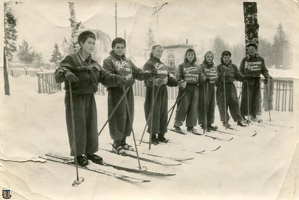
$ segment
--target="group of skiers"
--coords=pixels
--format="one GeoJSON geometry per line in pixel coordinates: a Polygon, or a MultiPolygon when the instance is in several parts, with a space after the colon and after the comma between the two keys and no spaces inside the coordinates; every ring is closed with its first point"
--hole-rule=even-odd
{"type": "Polygon", "coordinates": [[[78,43],[81,47],[79,51],[65,57],[55,72],[56,82],[60,83],[64,82],[66,92],[65,97],[66,121],[71,154],[80,166],[87,166],[88,160],[100,164],[104,161],[101,157],[95,154],[98,150],[98,139],[97,112],[94,94],[97,90],[100,82],[108,88],[108,114],[110,135],[113,140],[112,151],[118,154],[122,154],[127,150],[134,150],[134,148],[126,142],[126,138],[133,132],[134,108],[134,98],[132,86],[136,80],[144,80],[146,88],[144,107],[145,118],[148,126],[147,132],[151,134],[150,142],[156,144],[160,142],[169,142],[165,137],[168,124],[168,101],[167,86],[174,87],[179,86],[179,93],[176,101],[177,105],[174,127],[176,131],[182,131],[180,127],[186,119],[187,131],[198,134],[196,129],[197,123],[205,130],[209,131],[218,129],[214,126],[215,100],[215,86],[217,87],[216,96],[221,120],[226,127],[230,127],[227,108],[229,108],[233,119],[240,126],[246,126],[245,116],[250,116],[252,120],[256,120],[259,111],[260,95],[260,73],[265,77],[265,84],[270,77],[263,59],[256,54],[257,46],[253,44],[248,45],[249,55],[242,60],[240,70],[231,62],[231,53],[227,51],[222,52],[221,63],[216,67],[213,60],[214,56],[210,50],[205,54],[203,63],[198,66],[195,52],[192,48],[186,51],[184,62],[178,66],[175,76],[170,73],[167,67],[161,60],[163,49],[162,45],[154,45],[151,50],[150,58],[141,69],[136,67],[133,62],[125,56],[126,42],[123,38],[115,38],[112,42],[112,50],[110,54],[103,62],[103,68],[92,58],[91,54],[94,49],[96,38],[94,33],[90,31],[84,31],[78,37],[78,43]],[[234,80],[243,81],[241,108],[240,110],[236,90],[234,80]]]}

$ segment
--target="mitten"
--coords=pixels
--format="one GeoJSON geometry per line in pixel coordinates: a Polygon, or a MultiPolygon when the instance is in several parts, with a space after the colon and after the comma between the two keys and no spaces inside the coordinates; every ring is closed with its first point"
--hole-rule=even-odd
{"type": "Polygon", "coordinates": [[[68,81],[73,82],[79,81],[78,77],[73,74],[72,72],[68,71],[65,73],[65,77],[68,81]]]}

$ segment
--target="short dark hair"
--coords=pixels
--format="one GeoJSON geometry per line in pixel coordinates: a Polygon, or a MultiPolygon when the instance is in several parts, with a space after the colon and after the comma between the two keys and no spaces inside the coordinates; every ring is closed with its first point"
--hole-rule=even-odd
{"type": "Polygon", "coordinates": [[[247,49],[248,48],[251,46],[255,47],[256,50],[258,48],[256,44],[255,43],[251,43],[247,45],[247,49]]]}
{"type": "Polygon", "coordinates": [[[92,39],[96,40],[96,37],[94,33],[90,31],[84,31],[80,33],[78,37],[78,43],[81,47],[80,42],[82,42],[84,44],[87,39],[90,38],[94,38],[92,39]]]}
{"type": "Polygon", "coordinates": [[[196,54],[194,49],[190,48],[188,50],[187,48],[185,55],[184,62],[188,62],[188,61],[187,57],[186,57],[188,53],[194,53],[194,58],[191,63],[192,63],[192,64],[196,62],[197,59],[196,54]]]}
{"type": "Polygon", "coordinates": [[[112,48],[114,48],[115,47],[117,43],[121,43],[124,44],[125,49],[126,47],[126,41],[122,38],[119,37],[115,38],[112,42],[112,48]]]}

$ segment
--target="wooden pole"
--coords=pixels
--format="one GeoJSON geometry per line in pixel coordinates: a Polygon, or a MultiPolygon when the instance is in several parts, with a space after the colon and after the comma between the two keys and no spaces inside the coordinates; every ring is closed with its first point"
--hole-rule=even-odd
{"type": "Polygon", "coordinates": [[[4,60],[3,65],[4,65],[3,68],[4,81],[4,85],[5,95],[10,95],[10,88],[8,76],[7,65],[7,63],[5,51],[5,46],[3,49],[3,62],[4,60]]]}
{"type": "Polygon", "coordinates": [[[117,36],[117,3],[115,3],[115,39],[117,36]]]}

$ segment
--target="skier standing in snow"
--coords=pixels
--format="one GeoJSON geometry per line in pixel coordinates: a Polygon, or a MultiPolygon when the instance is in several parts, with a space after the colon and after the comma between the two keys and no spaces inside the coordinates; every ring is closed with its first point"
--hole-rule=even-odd
{"type": "Polygon", "coordinates": [[[174,126],[175,131],[180,132],[182,131],[180,127],[186,119],[187,131],[192,133],[197,134],[197,130],[194,128],[197,124],[198,112],[198,83],[202,83],[205,81],[205,77],[199,66],[195,63],[197,59],[194,49],[188,49],[185,54],[184,62],[178,66],[176,73],[176,77],[179,82],[179,89],[178,98],[182,98],[177,101],[177,107],[174,126]]]}
{"type": "Polygon", "coordinates": [[[117,37],[112,42],[112,50],[109,57],[106,58],[103,63],[103,68],[113,74],[117,74],[123,77],[126,77],[127,81],[125,85],[120,83],[114,84],[105,84],[108,88],[108,117],[111,113],[120,100],[123,95],[126,95],[127,101],[124,99],[122,100],[109,122],[110,135],[113,140],[112,150],[117,154],[121,154],[125,152],[125,150],[134,150],[134,148],[126,142],[126,138],[131,135],[132,129],[133,128],[129,118],[129,111],[133,122],[134,116],[134,98],[132,86],[135,82],[135,79],[140,80],[146,80],[152,77],[150,71],[143,70],[138,68],[125,56],[126,42],[123,38],[117,37]],[[128,111],[126,103],[130,104],[129,105],[129,109],[128,111]],[[124,94],[124,89],[125,87],[126,94],[124,94]]]}
{"type": "Polygon", "coordinates": [[[148,70],[152,72],[153,78],[145,81],[146,89],[146,93],[144,106],[145,114],[146,121],[148,121],[148,127],[147,131],[152,134],[151,142],[154,144],[161,142],[167,143],[169,141],[165,137],[165,133],[167,132],[168,108],[168,97],[167,86],[177,86],[178,84],[177,80],[169,72],[165,64],[160,61],[164,48],[160,45],[153,45],[150,56],[150,58],[145,64],[143,68],[144,70],[148,70]],[[151,109],[153,109],[153,118],[148,119],[151,109]],[[153,96],[157,96],[153,103],[153,96]]]}
{"type": "Polygon", "coordinates": [[[218,78],[216,94],[216,98],[218,102],[218,107],[220,115],[220,118],[224,126],[231,129],[231,125],[228,123],[229,117],[227,110],[229,107],[232,118],[236,122],[238,126],[245,127],[246,125],[242,116],[240,112],[237,93],[234,83],[234,80],[243,81],[244,77],[239,71],[236,65],[233,64],[231,60],[231,53],[228,51],[224,51],[220,59],[221,63],[217,66],[217,70],[219,78],[218,78]]]}
{"type": "Polygon", "coordinates": [[[204,84],[199,84],[198,88],[199,92],[198,118],[198,123],[203,129],[208,131],[213,130],[217,130],[217,126],[213,125],[214,121],[215,109],[215,82],[217,81],[218,77],[217,71],[213,61],[214,57],[213,52],[209,51],[205,54],[203,63],[200,66],[201,69],[206,78],[204,84]]]}
{"type": "Polygon", "coordinates": [[[250,116],[249,120],[256,122],[260,122],[262,121],[258,116],[260,105],[261,86],[260,75],[262,74],[265,78],[263,83],[267,84],[270,77],[267,68],[266,68],[264,59],[257,54],[257,45],[252,43],[252,44],[247,45],[248,51],[248,55],[242,59],[241,63],[239,68],[241,73],[245,78],[245,80],[242,85],[242,96],[240,110],[243,117],[245,120],[245,116],[250,116]]]}
{"type": "Polygon", "coordinates": [[[57,83],[61,83],[64,82],[66,92],[65,97],[66,117],[66,121],[70,147],[71,151],[71,156],[76,156],[75,158],[78,164],[83,167],[88,165],[88,159],[99,164],[103,162],[102,158],[94,153],[98,151],[98,144],[97,109],[94,94],[98,89],[99,82],[104,83],[111,83],[120,82],[124,84],[126,83],[126,79],[120,76],[110,74],[103,70],[101,66],[92,58],[91,54],[94,49],[96,37],[94,33],[90,31],[83,31],[78,37],[78,42],[81,48],[77,53],[70,54],[63,59],[55,72],[55,78],[57,83]],[[70,99],[72,99],[74,117],[72,119],[72,114],[70,99]],[[75,130],[72,129],[72,120],[74,119],[75,125],[75,130]],[[74,139],[73,130],[75,134],[76,142],[74,139]],[[69,93],[71,88],[72,94],[69,93]]]}

